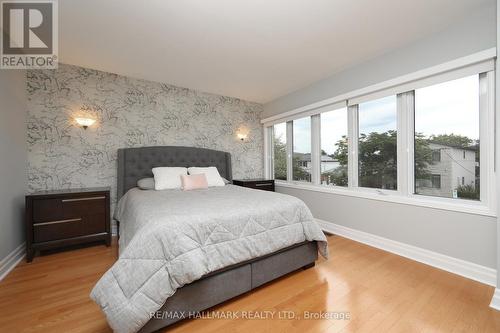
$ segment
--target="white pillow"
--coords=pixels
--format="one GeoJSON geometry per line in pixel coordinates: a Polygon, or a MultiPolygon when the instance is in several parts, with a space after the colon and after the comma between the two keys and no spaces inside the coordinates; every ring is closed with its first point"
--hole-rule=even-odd
{"type": "Polygon", "coordinates": [[[220,186],[225,186],[224,180],[223,179],[220,175],[216,167],[189,167],[188,171],[190,175],[199,174],[205,174],[208,184],[209,187],[220,186]]]}
{"type": "Polygon", "coordinates": [[[155,188],[155,183],[154,178],[150,177],[146,178],[143,178],[139,180],[138,179],[137,186],[142,190],[154,190],[155,188]]]}
{"type": "Polygon", "coordinates": [[[174,189],[181,189],[181,175],[187,175],[187,168],[183,167],[157,167],[152,169],[154,177],[155,186],[155,190],[174,189]]]}

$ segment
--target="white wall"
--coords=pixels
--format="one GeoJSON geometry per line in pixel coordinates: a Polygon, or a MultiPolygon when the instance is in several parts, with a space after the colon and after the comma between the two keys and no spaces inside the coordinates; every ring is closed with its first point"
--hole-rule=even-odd
{"type": "Polygon", "coordinates": [[[429,250],[492,268],[496,268],[496,218],[407,205],[319,192],[276,186],[277,192],[293,195],[303,200],[311,210],[315,218],[330,222],[429,250]]]}
{"type": "Polygon", "coordinates": [[[27,179],[26,170],[27,160],[26,137],[26,72],[21,70],[0,70],[0,262],[24,241],[24,197],[27,187],[27,179]]]}
{"type": "MultiPolygon", "coordinates": [[[[496,126],[497,130],[496,141],[496,163],[497,169],[500,164],[500,135],[498,135],[500,127],[500,76],[497,72],[496,79],[496,126]]],[[[500,222],[500,217],[497,213],[497,254],[496,252],[497,260],[497,267],[500,272],[500,228],[498,225],[500,222]]],[[[500,31],[500,0],[497,0],[497,16],[496,25],[497,31],[500,31]]],[[[500,176],[497,176],[496,183],[497,181],[497,193],[500,194],[500,176]]],[[[500,275],[497,271],[497,292],[500,287],[500,275]]],[[[498,45],[500,45],[500,33],[497,33],[496,37],[497,39],[497,55],[498,53],[498,45]]],[[[499,201],[500,195],[497,195],[497,207],[500,207],[499,201]]],[[[498,67],[498,60],[497,62],[497,69],[498,67]]]]}
{"type": "Polygon", "coordinates": [[[366,62],[352,67],[302,89],[272,101],[264,105],[264,118],[284,112],[361,88],[425,68],[439,64],[486,49],[496,47],[496,16],[494,6],[489,5],[471,13],[465,20],[439,33],[433,35],[420,41],[366,62]]]}
{"type": "MultiPolygon", "coordinates": [[[[372,200],[277,186],[277,191],[297,196],[307,203],[315,217],[341,225],[433,251],[492,268],[497,268],[497,218],[372,200]]],[[[351,68],[283,97],[264,105],[264,117],[268,117],[380,82],[458,58],[496,46],[496,8],[488,6],[469,14],[465,20],[441,32],[413,44],[351,68]]],[[[500,240],[500,230],[498,236],[500,240]]]]}

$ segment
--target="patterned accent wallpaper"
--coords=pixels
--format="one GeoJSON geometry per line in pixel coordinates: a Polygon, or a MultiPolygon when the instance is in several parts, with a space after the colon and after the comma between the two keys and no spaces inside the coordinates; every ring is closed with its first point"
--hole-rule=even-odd
{"type": "Polygon", "coordinates": [[[116,198],[116,157],[118,148],[163,145],[194,146],[226,151],[232,154],[233,178],[250,178],[263,176],[263,133],[260,121],[263,109],[260,104],[201,92],[166,84],[146,81],[60,63],[58,70],[28,70],[27,75],[28,107],[28,174],[30,191],[50,189],[103,186],[112,186],[112,198],[116,198]],[[77,125],[74,118],[78,116],[90,116],[98,121],[86,130],[77,125]],[[238,139],[236,133],[240,130],[249,134],[245,142],[238,139]]]}

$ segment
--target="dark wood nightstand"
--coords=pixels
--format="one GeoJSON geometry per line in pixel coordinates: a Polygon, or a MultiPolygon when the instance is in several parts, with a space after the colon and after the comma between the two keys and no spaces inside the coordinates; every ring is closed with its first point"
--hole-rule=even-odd
{"type": "Polygon", "coordinates": [[[26,202],[27,262],[31,262],[36,250],[43,250],[63,247],[71,245],[100,241],[104,241],[108,247],[111,243],[110,216],[110,190],[108,186],[99,188],[89,188],[47,191],[37,192],[26,196],[26,202]]]}
{"type": "Polygon", "coordinates": [[[257,189],[270,191],[274,191],[275,189],[275,185],[274,180],[260,179],[244,179],[242,180],[233,180],[233,184],[239,186],[257,189]]]}

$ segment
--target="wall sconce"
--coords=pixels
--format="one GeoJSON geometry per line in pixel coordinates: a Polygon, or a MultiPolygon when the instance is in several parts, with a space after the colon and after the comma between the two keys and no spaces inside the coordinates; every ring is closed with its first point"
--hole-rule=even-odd
{"type": "Polygon", "coordinates": [[[244,141],[248,138],[249,130],[246,126],[240,126],[236,131],[236,135],[239,140],[244,141]]]}
{"type": "Polygon", "coordinates": [[[242,141],[243,141],[247,138],[248,134],[246,133],[237,133],[237,137],[242,141]]]}
{"type": "Polygon", "coordinates": [[[95,119],[87,118],[75,118],[75,120],[77,123],[79,125],[85,129],[85,130],[90,126],[95,123],[95,119]]]}

